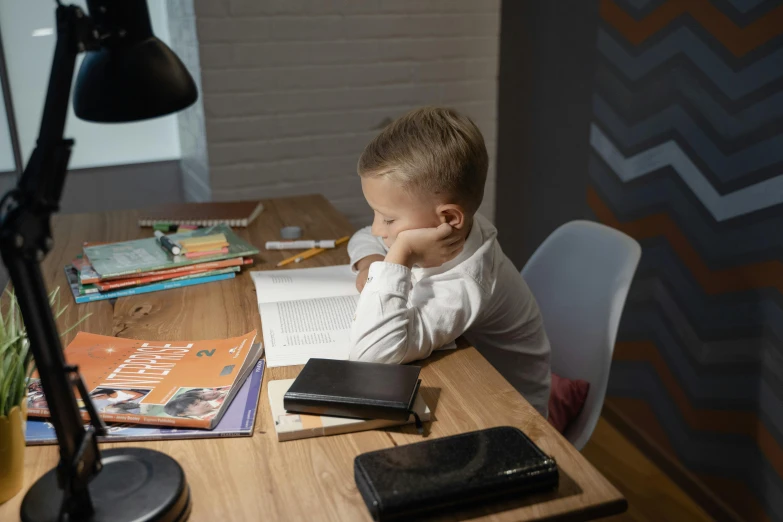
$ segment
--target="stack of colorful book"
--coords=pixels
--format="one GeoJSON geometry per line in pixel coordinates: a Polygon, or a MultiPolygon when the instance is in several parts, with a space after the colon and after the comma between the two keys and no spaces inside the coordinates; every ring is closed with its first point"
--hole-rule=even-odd
{"type": "Polygon", "coordinates": [[[258,254],[258,249],[239,238],[227,225],[218,225],[166,236],[164,241],[155,237],[114,243],[86,245],[80,255],[64,268],[76,303],[82,303],[195,285],[233,278],[245,266],[252,264],[252,256],[258,254]],[[174,256],[169,248],[173,244],[177,246],[179,254],[174,256]]]}
{"type": "MultiPolygon", "coordinates": [[[[105,442],[115,441],[247,436],[252,436],[264,370],[263,345],[254,342],[257,333],[253,331],[240,337],[201,341],[146,341],[112,337],[79,332],[63,352],[67,362],[78,366],[96,413],[107,423],[107,433],[98,440],[105,442]],[[152,371],[147,368],[151,361],[162,367],[152,371]]],[[[50,413],[38,373],[33,373],[27,381],[27,404],[29,413],[25,434],[28,445],[56,443],[56,434],[48,418],[50,413]]],[[[80,395],[76,400],[85,421],[89,419],[84,401],[80,395]]]]}

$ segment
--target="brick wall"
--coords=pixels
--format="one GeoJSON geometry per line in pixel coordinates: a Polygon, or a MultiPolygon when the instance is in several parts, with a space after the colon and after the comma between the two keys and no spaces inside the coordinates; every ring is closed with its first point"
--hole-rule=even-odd
{"type": "Polygon", "coordinates": [[[326,2],[299,0],[195,0],[195,5],[212,198],[218,200],[272,197],[321,192],[357,226],[368,222],[370,217],[354,168],[362,148],[386,122],[416,106],[433,103],[452,106],[473,117],[485,136],[492,161],[482,213],[494,215],[494,171],[499,21],[499,0],[485,1],[460,0],[450,1],[417,0],[385,1],[335,0],[326,2]]]}

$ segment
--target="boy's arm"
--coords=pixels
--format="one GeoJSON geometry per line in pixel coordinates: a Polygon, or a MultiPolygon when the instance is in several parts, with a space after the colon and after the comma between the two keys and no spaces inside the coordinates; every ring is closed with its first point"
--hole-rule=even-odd
{"type": "Polygon", "coordinates": [[[482,297],[479,285],[465,274],[455,273],[450,278],[424,279],[412,288],[409,268],[395,263],[378,262],[371,265],[367,283],[360,297],[351,334],[351,360],[391,363],[406,363],[428,357],[436,349],[448,344],[464,333],[475,320],[482,297]]]}
{"type": "Polygon", "coordinates": [[[353,235],[348,244],[348,252],[352,269],[356,272],[368,267],[370,263],[362,263],[362,265],[367,264],[367,266],[359,266],[359,263],[366,258],[373,256],[385,257],[387,250],[381,239],[371,234],[371,227],[368,226],[361,229],[353,235]]]}

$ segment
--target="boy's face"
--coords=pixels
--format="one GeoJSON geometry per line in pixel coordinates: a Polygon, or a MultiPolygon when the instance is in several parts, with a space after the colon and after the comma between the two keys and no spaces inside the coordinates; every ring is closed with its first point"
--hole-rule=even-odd
{"type": "Polygon", "coordinates": [[[406,230],[438,227],[441,223],[437,211],[439,203],[432,195],[424,193],[413,194],[405,190],[397,183],[384,178],[369,178],[361,177],[361,183],[365,198],[374,212],[374,218],[371,232],[374,236],[381,237],[387,247],[391,247],[399,233],[406,230]]]}

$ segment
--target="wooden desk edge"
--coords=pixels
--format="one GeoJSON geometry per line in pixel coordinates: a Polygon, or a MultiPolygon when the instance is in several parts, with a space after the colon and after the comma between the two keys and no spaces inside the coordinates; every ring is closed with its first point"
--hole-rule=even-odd
{"type": "Polygon", "coordinates": [[[602,504],[594,505],[581,511],[565,513],[546,518],[540,519],[547,521],[556,521],[575,522],[587,520],[600,519],[624,513],[628,510],[628,502],[620,493],[620,497],[602,504]]]}

